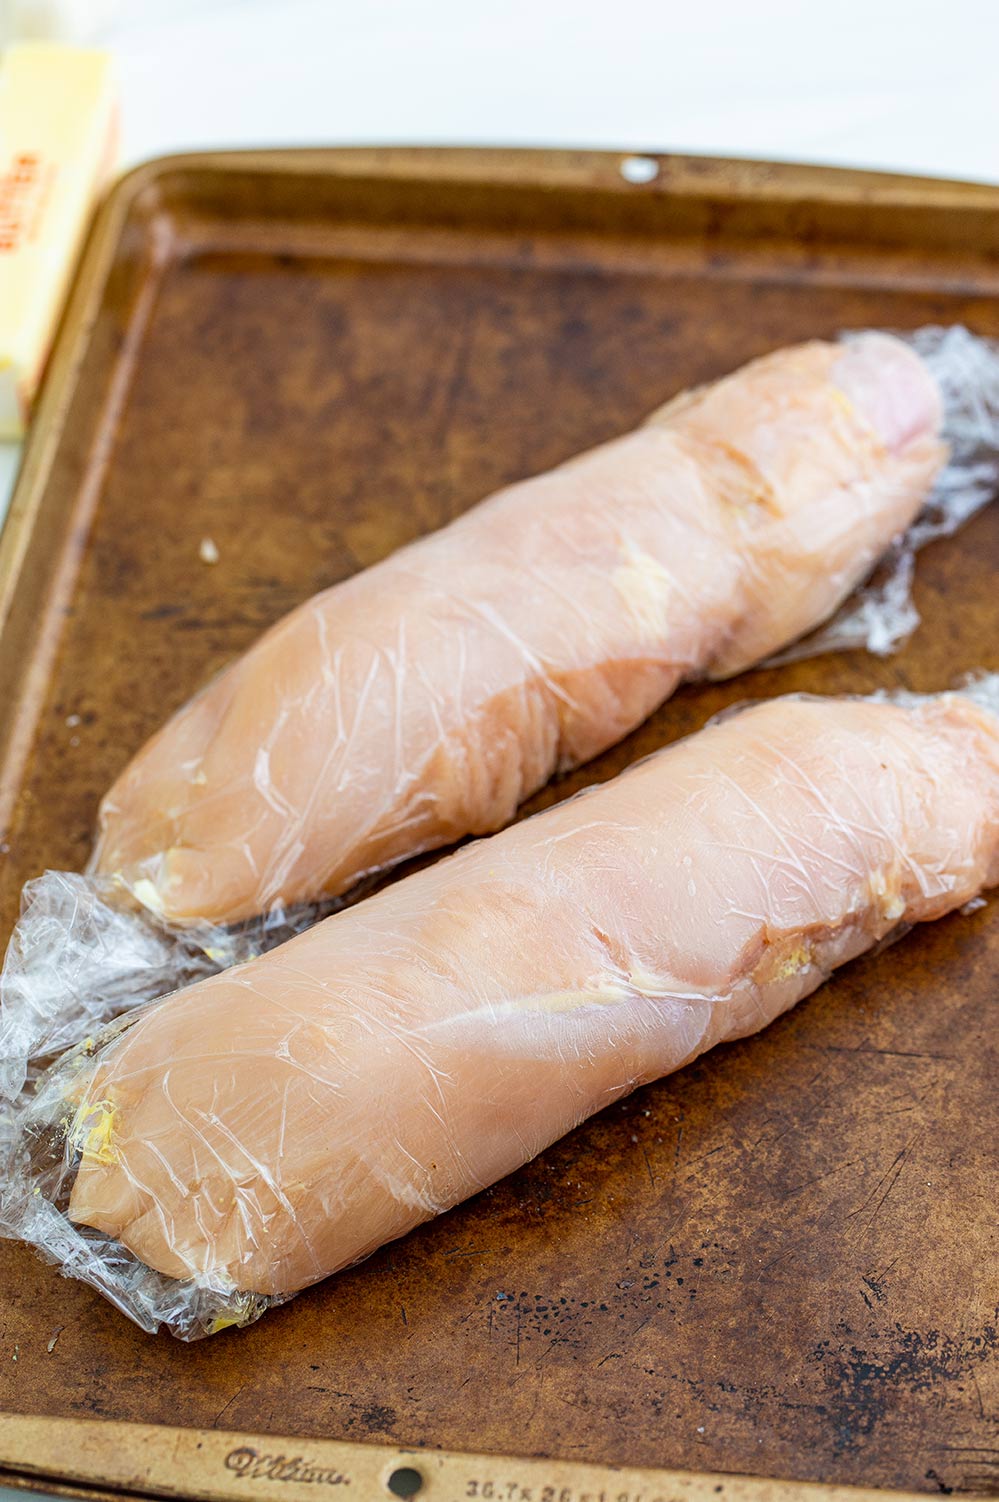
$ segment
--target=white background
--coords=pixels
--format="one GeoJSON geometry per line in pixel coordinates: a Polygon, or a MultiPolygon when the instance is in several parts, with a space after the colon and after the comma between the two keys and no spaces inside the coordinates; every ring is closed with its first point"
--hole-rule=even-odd
{"type": "Polygon", "coordinates": [[[992,0],[610,0],[213,0],[126,0],[108,37],[120,54],[125,106],[125,153],[129,162],[165,150],[217,145],[387,142],[622,146],[809,160],[999,180],[999,4],[992,0]]]}
{"type": "MultiPolygon", "coordinates": [[[[96,40],[118,55],[123,101],[123,166],[161,153],[202,147],[374,143],[564,145],[711,153],[846,164],[999,181],[999,0],[681,0],[510,0],[504,4],[467,0],[126,0],[96,40]]],[[[0,510],[18,456],[0,453],[0,510]]]]}
{"type": "MultiPolygon", "coordinates": [[[[113,16],[91,39],[117,55],[123,102],[123,167],[165,152],[211,147],[361,143],[573,145],[804,160],[999,181],[999,0],[556,0],[117,0],[0,0],[10,16],[109,9],[113,16]]],[[[18,449],[0,445],[0,514],[17,464],[18,449]]]]}

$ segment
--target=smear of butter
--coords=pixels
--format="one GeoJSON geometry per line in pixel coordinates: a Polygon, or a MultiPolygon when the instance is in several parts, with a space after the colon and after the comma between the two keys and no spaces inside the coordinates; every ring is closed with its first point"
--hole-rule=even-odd
{"type": "Polygon", "coordinates": [[[240,1324],[242,1317],[241,1315],[218,1316],[210,1325],[208,1333],[213,1334],[218,1333],[228,1328],[235,1327],[240,1324]]]}
{"type": "Polygon", "coordinates": [[[763,986],[774,985],[797,977],[810,968],[814,960],[813,952],[807,941],[789,936],[782,938],[778,937],[767,943],[759,960],[750,975],[756,984],[763,986]]]}
{"type": "Polygon", "coordinates": [[[242,1294],[231,1304],[229,1312],[221,1314],[214,1319],[208,1329],[208,1334],[214,1334],[226,1329],[247,1324],[266,1307],[266,1300],[255,1294],[242,1294]]]}
{"type": "Polygon", "coordinates": [[[885,920],[895,922],[904,915],[906,905],[895,881],[890,881],[883,871],[873,873],[868,882],[868,888],[872,904],[885,920]]]}
{"type": "Polygon", "coordinates": [[[674,994],[675,981],[671,984],[668,978],[658,975],[641,965],[633,964],[628,971],[628,979],[632,990],[642,996],[652,999],[660,999],[674,994]]]}
{"type": "Polygon", "coordinates": [[[885,444],[873,423],[860,412],[855,404],[839,386],[831,383],[829,390],[833,402],[849,420],[850,428],[848,440],[851,444],[855,444],[859,433],[860,441],[866,444],[869,449],[881,454],[885,452],[885,444]]]}
{"type": "Polygon", "coordinates": [[[773,973],[773,980],[784,980],[800,973],[809,967],[811,963],[811,955],[807,947],[802,944],[788,952],[778,964],[773,973]]]}
{"type": "Polygon", "coordinates": [[[598,981],[578,988],[532,993],[509,1001],[503,1010],[555,1013],[561,1013],[592,1006],[614,1005],[626,1000],[631,993],[619,984],[598,981]]]}
{"type": "Polygon", "coordinates": [[[164,908],[163,903],[158,890],[152,881],[147,878],[142,878],[133,884],[132,891],[134,896],[139,903],[157,915],[162,915],[164,908]]]}
{"type": "Polygon", "coordinates": [[[673,590],[672,577],[659,561],[630,541],[625,541],[621,548],[623,562],[613,571],[612,582],[634,616],[643,628],[653,635],[660,635],[667,624],[667,613],[673,590]]]}
{"type": "Polygon", "coordinates": [[[831,399],[836,404],[852,418],[857,415],[856,407],[845,391],[834,383],[829,387],[831,399]]]}
{"type": "Polygon", "coordinates": [[[73,1145],[81,1151],[84,1160],[105,1165],[117,1163],[117,1155],[112,1142],[112,1134],[117,1108],[112,1102],[104,1100],[90,1103],[79,1111],[70,1133],[73,1145]]]}

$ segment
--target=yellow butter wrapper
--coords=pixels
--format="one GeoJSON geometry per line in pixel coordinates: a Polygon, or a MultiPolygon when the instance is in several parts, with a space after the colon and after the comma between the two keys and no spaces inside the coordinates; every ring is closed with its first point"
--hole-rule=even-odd
{"type": "Polygon", "coordinates": [[[0,66],[0,438],[20,438],[25,426],[96,196],[113,168],[117,144],[117,95],[110,58],[106,53],[41,43],[21,43],[7,48],[0,66]]]}

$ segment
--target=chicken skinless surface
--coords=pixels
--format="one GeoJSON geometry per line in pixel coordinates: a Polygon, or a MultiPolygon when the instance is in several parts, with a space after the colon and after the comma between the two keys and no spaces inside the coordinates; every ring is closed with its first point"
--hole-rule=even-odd
{"type": "Polygon", "coordinates": [[[639,1085],[679,1068],[716,1044],[760,1029],[898,926],[938,918],[999,879],[999,717],[965,693],[904,701],[783,698],[735,713],[601,786],[456,854],[242,966],[201,982],[144,1010],[77,1072],[68,1162],[76,1168],[68,1215],[122,1242],[150,1269],[190,1283],[284,1297],[350,1264],[512,1171],[578,1123],[639,1085]]]}
{"type": "Polygon", "coordinates": [[[121,878],[144,904],[169,922],[230,922],[344,893],[367,873],[466,836],[499,829],[554,772],[588,760],[635,728],[688,677],[729,675],[769,655],[826,619],[918,513],[945,461],[939,390],[920,358],[893,336],[867,333],[844,345],[814,342],[772,353],[716,383],[677,398],[633,432],[490,498],[445,528],[307,602],[283,620],[176,715],[131,762],[103,801],[94,872],[121,878]]]}

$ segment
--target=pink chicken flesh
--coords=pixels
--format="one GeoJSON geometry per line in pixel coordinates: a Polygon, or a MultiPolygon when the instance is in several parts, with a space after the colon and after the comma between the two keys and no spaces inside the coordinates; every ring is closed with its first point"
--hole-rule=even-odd
{"type": "Polygon", "coordinates": [[[487,500],[451,525],[302,605],[177,714],[130,763],[103,801],[95,869],[123,878],[141,900],[173,921],[228,921],[345,892],[364,875],[424,850],[499,828],[553,772],[586,761],[639,725],[686,677],[731,675],[824,621],[919,511],[945,459],[939,391],[917,356],[889,336],[870,334],[844,346],[817,342],[782,350],[672,402],[634,432],[487,500]]]}
{"type": "Polygon", "coordinates": [[[620,778],[456,854],[261,957],[157,1003],[107,1046],[87,1074],[75,1131],[83,1153],[69,1203],[71,1219],[108,1233],[159,1273],[262,1294],[289,1294],[355,1261],[510,1172],[582,1120],[638,1085],[680,1067],[717,1043],[759,1030],[898,925],[938,918],[999,879],[999,718],[961,694],[907,703],[784,698],[741,712],[641,763],[620,778]]]}

